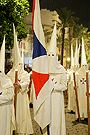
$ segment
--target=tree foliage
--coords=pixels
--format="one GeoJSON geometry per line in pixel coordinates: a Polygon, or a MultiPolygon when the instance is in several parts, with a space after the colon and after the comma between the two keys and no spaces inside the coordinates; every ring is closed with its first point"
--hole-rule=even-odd
{"type": "Polygon", "coordinates": [[[73,14],[74,16],[74,12],[71,12],[71,10],[67,10],[67,7],[63,7],[65,8],[61,8],[56,10],[59,16],[60,21],[61,19],[61,23],[59,22],[57,22],[58,27],[60,27],[62,31],[62,48],[61,61],[62,66],[63,64],[63,58],[64,44],[65,32],[65,28],[68,27],[69,28],[74,26],[79,19],[78,17],[74,17],[73,14]]]}
{"type": "Polygon", "coordinates": [[[80,18],[76,17],[73,16],[74,14],[75,13],[70,10],[67,10],[67,7],[63,7],[65,8],[61,8],[56,10],[59,15],[59,19],[61,20],[61,23],[59,23],[60,27],[62,26],[63,28],[70,27],[74,26],[75,24],[79,19],[80,18]]]}
{"type": "Polygon", "coordinates": [[[75,26],[74,24],[73,31],[73,38],[79,38],[77,39],[82,38],[83,35],[86,34],[87,30],[88,32],[88,28],[84,27],[81,23],[81,25],[77,24],[75,26]]]}
{"type": "Polygon", "coordinates": [[[26,26],[24,22],[24,18],[27,14],[28,16],[29,10],[29,5],[28,0],[0,0],[0,47],[1,47],[4,35],[5,33],[6,41],[6,49],[12,48],[13,46],[13,22],[16,28],[17,33],[18,31],[18,38],[21,39],[26,37],[28,32],[26,26]]]}

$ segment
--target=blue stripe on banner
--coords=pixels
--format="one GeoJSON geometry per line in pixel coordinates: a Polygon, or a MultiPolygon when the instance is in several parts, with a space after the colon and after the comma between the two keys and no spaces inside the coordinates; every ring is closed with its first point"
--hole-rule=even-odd
{"type": "Polygon", "coordinates": [[[43,46],[39,41],[36,36],[34,32],[34,40],[33,53],[33,59],[40,56],[47,55],[47,54],[46,50],[43,46]]]}

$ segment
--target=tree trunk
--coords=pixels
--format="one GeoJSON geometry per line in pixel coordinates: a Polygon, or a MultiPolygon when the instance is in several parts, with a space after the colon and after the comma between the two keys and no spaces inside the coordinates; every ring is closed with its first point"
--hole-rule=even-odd
{"type": "Polygon", "coordinates": [[[64,42],[65,32],[65,28],[62,28],[62,46],[61,59],[61,65],[63,65],[63,59],[64,47],[64,42]]]}

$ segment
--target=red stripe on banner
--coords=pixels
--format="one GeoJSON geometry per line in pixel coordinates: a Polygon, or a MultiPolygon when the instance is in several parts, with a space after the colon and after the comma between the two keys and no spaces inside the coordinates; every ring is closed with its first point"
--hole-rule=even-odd
{"type": "Polygon", "coordinates": [[[49,78],[49,74],[46,74],[38,73],[34,71],[32,71],[33,77],[34,88],[35,88],[36,99],[37,101],[37,97],[42,88],[46,82],[47,82],[49,78]]]}
{"type": "Polygon", "coordinates": [[[34,16],[35,4],[35,0],[33,0],[33,9],[32,22],[32,34],[34,29],[34,27],[33,29],[34,25],[34,16]]]}

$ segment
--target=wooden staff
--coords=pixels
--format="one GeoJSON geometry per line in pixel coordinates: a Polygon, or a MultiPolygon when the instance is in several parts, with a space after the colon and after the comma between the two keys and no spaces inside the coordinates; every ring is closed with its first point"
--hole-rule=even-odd
{"type": "Polygon", "coordinates": [[[30,101],[30,93],[32,81],[33,76],[31,75],[33,74],[30,74],[30,78],[29,89],[28,93],[29,99],[30,101]]]}
{"type": "Polygon", "coordinates": [[[66,88],[66,104],[68,104],[68,90],[66,88]]]}
{"type": "Polygon", "coordinates": [[[88,134],[90,135],[90,117],[89,104],[89,89],[88,76],[88,71],[86,71],[86,81],[87,93],[86,92],[87,98],[87,107],[88,119],[88,134]]]}
{"type": "MultiPolygon", "coordinates": [[[[16,106],[17,94],[17,88],[15,88],[15,92],[13,93],[15,93],[14,98],[14,102],[15,114],[15,118],[16,116],[16,106]]],[[[17,83],[18,74],[18,70],[16,68],[15,73],[15,83],[17,83]]]]}
{"type": "Polygon", "coordinates": [[[76,86],[75,76],[75,72],[73,72],[74,82],[75,88],[74,86],[76,97],[76,101],[78,114],[79,121],[80,123],[80,117],[79,108],[78,99],[76,86]]]}
{"type": "Polygon", "coordinates": [[[67,90],[64,91],[65,97],[66,105],[67,103],[67,90]]]}

